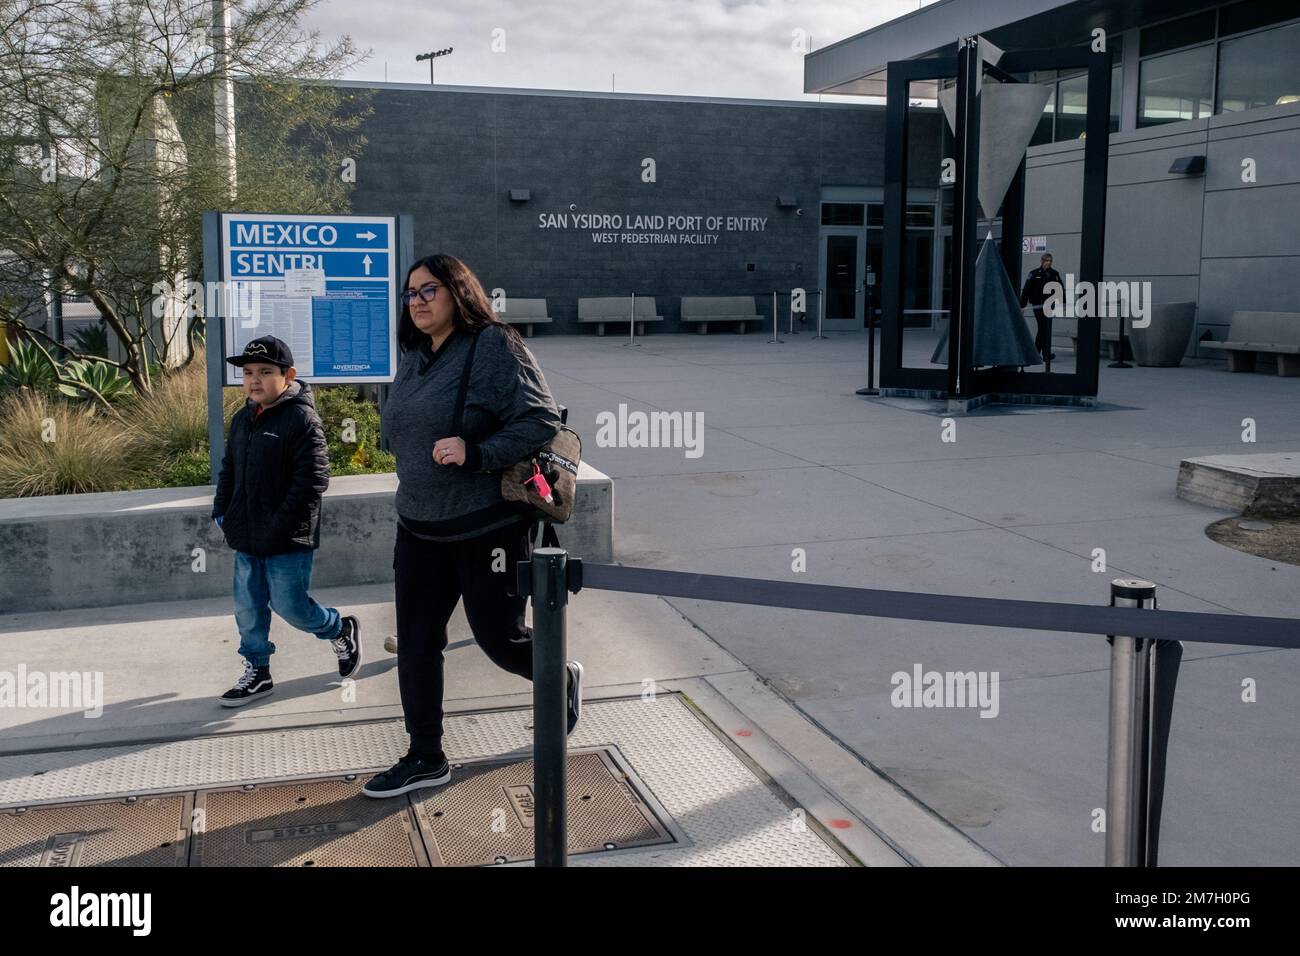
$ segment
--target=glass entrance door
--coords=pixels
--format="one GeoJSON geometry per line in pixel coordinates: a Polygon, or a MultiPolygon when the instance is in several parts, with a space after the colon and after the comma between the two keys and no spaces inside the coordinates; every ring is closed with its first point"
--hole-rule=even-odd
{"type": "Polygon", "coordinates": [[[822,287],[825,291],[825,329],[830,330],[862,329],[864,321],[863,298],[861,291],[864,268],[864,247],[861,241],[861,230],[824,230],[822,237],[822,259],[823,266],[822,287]]]}

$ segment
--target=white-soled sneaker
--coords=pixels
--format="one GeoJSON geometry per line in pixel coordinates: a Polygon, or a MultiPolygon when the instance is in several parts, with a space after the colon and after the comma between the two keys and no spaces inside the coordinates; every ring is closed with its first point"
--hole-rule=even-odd
{"type": "Polygon", "coordinates": [[[227,707],[239,707],[270,694],[274,688],[268,665],[258,668],[245,659],[245,670],[233,687],[219,698],[220,705],[227,707]]]}
{"type": "Polygon", "coordinates": [[[582,694],[583,665],[576,661],[570,661],[565,665],[568,672],[567,693],[568,720],[567,727],[567,733],[571,735],[581,716],[582,694]]]}
{"type": "Polygon", "coordinates": [[[353,615],[342,618],[342,629],[338,637],[332,639],[331,644],[338,659],[339,675],[344,678],[352,676],[360,666],[362,657],[359,621],[353,615]]]}

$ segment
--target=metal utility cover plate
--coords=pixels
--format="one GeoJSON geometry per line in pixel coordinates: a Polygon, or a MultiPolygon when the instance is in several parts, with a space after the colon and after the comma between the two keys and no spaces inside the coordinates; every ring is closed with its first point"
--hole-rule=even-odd
{"type": "MultiPolygon", "coordinates": [[[[533,759],[504,758],[453,766],[451,783],[437,789],[412,793],[416,816],[434,865],[460,866],[515,862],[533,859],[534,837],[532,792],[533,759]]],[[[634,777],[609,748],[567,751],[568,853],[572,855],[676,842],[644,799],[634,777]]]]}
{"type": "Polygon", "coordinates": [[[202,791],[197,794],[191,856],[191,866],[287,867],[376,866],[414,866],[428,865],[405,799],[375,800],[359,792],[368,774],[350,774],[344,777],[271,783],[202,791]]]}
{"type": "Polygon", "coordinates": [[[80,867],[93,866],[126,866],[169,867],[186,865],[186,834],[191,804],[188,793],[160,796],[0,810],[0,866],[80,867]]]}

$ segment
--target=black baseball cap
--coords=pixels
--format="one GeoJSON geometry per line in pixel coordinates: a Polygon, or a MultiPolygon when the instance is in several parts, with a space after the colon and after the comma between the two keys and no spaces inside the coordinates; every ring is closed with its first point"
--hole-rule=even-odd
{"type": "Polygon", "coordinates": [[[227,362],[241,368],[250,362],[271,364],[287,369],[294,365],[293,356],[287,344],[278,338],[269,335],[252,340],[246,345],[242,354],[225,358],[227,362]]]}

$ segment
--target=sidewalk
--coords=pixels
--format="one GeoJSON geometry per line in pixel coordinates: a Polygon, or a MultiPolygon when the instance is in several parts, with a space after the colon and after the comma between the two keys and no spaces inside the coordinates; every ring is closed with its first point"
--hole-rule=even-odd
{"type": "MultiPolygon", "coordinates": [[[[23,661],[28,671],[103,671],[104,714],[0,708],[0,809],[88,798],[166,793],[191,802],[203,788],[352,772],[386,765],[405,751],[394,656],[382,650],[383,637],[394,632],[390,587],[373,587],[321,590],[316,597],[359,615],[366,661],[353,687],[341,686],[329,647],[274,620],[276,691],[268,701],[237,710],[222,709],[214,700],[239,672],[233,619],[223,601],[183,602],[0,617],[0,645],[5,662],[23,661]]],[[[569,654],[585,663],[587,688],[583,722],[570,740],[571,752],[609,744],[630,765],[681,837],[678,848],[648,847],[573,859],[583,865],[897,865],[995,862],[953,828],[932,815],[835,744],[661,599],[588,591],[569,611],[569,654]]],[[[494,667],[474,644],[461,610],[457,609],[447,656],[447,752],[452,761],[525,753],[531,748],[529,684],[494,667]]],[[[0,816],[0,860],[6,859],[3,841],[5,818],[0,816]]],[[[28,855],[39,852],[38,839],[25,839],[28,855]]]]}

